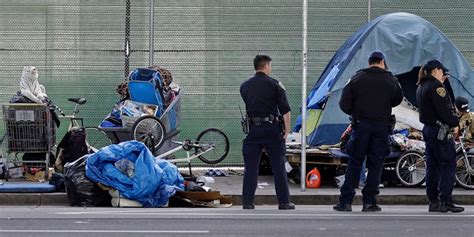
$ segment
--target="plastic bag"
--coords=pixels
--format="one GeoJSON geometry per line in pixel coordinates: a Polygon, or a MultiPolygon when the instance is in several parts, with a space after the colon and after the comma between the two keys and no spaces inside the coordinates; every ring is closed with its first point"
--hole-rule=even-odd
{"type": "Polygon", "coordinates": [[[111,198],[107,191],[102,190],[99,187],[86,177],[85,173],[86,165],[89,155],[86,155],[82,157],[71,163],[66,163],[64,167],[65,171],[65,185],[68,199],[72,207],[73,206],[110,206],[111,198]]]}
{"type": "Polygon", "coordinates": [[[180,174],[176,166],[164,160],[157,160],[143,143],[135,141],[128,141],[115,145],[111,145],[103,148],[96,153],[91,155],[87,163],[86,176],[92,180],[119,190],[120,194],[129,199],[139,201],[145,207],[160,207],[166,205],[170,197],[174,195],[177,190],[184,190],[184,179],[180,174]],[[123,159],[127,159],[134,163],[134,176],[130,177],[115,166],[116,162],[123,159]]]}

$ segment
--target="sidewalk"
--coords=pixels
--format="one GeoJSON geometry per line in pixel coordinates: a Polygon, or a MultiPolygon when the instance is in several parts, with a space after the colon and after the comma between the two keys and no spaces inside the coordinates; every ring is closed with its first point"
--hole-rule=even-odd
{"type": "MultiPolygon", "coordinates": [[[[0,193],[0,205],[31,205],[35,206],[42,205],[50,205],[69,206],[66,193],[0,193]]],[[[423,205],[428,203],[425,194],[425,189],[422,187],[415,188],[393,187],[380,188],[379,203],[383,205],[423,205]]],[[[331,205],[337,202],[339,192],[338,188],[330,186],[317,189],[306,189],[306,191],[302,192],[299,185],[289,183],[292,202],[298,205],[331,205]]],[[[222,195],[232,196],[235,205],[241,205],[242,176],[233,175],[226,177],[215,177],[215,183],[208,186],[214,189],[220,191],[222,195]]],[[[259,185],[256,192],[256,205],[270,205],[277,204],[275,193],[273,178],[272,176],[260,176],[258,181],[259,185]]],[[[457,203],[465,205],[474,205],[474,190],[467,190],[455,187],[454,194],[457,203]]],[[[357,189],[357,195],[354,204],[361,204],[360,189],[357,189]]]]}

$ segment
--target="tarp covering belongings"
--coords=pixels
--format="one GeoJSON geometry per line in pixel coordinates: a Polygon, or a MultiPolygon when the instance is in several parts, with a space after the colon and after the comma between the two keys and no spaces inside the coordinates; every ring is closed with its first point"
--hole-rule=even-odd
{"type": "Polygon", "coordinates": [[[135,141],[128,141],[116,145],[112,145],[102,148],[96,154],[91,155],[87,163],[86,175],[89,179],[113,188],[119,191],[121,195],[129,199],[138,201],[145,207],[160,207],[166,205],[170,197],[174,195],[177,190],[184,190],[184,179],[180,174],[176,166],[164,160],[156,159],[143,143],[135,141]]]}
{"type": "MultiPolygon", "coordinates": [[[[449,70],[450,77],[446,83],[450,96],[461,96],[467,98],[470,102],[471,110],[474,109],[474,73],[469,63],[451,41],[431,23],[420,17],[409,13],[393,13],[378,17],[362,27],[347,40],[336,53],[324,70],[309,95],[307,101],[308,115],[306,119],[307,123],[308,145],[336,144],[349,122],[348,116],[341,111],[338,104],[343,88],[354,73],[358,70],[368,66],[368,57],[371,51],[380,49],[385,55],[387,64],[390,70],[399,80],[406,98],[408,102],[416,106],[415,92],[419,67],[432,59],[439,59],[449,70]]],[[[405,117],[403,123],[415,123],[410,126],[419,129],[420,124],[417,124],[416,113],[409,113],[413,116],[407,118],[402,111],[410,111],[412,106],[406,103],[402,103],[402,108],[393,110],[400,115],[397,119],[405,117]]],[[[299,130],[301,123],[300,117],[295,127],[295,131],[299,130]]]]}

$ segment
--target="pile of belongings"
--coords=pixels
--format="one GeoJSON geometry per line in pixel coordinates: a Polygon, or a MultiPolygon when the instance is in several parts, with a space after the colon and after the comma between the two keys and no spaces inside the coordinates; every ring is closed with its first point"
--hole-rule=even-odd
{"type": "Polygon", "coordinates": [[[155,207],[163,207],[168,205],[169,198],[174,195],[177,191],[184,190],[184,180],[176,166],[165,160],[156,159],[150,151],[143,143],[135,141],[128,141],[102,148],[96,154],[88,154],[73,162],[65,164],[65,182],[67,194],[71,205],[78,206],[108,206],[122,202],[121,206],[128,205],[132,206],[155,207]]]}
{"type": "Polygon", "coordinates": [[[391,137],[391,143],[397,148],[402,151],[411,150],[420,151],[418,152],[424,153],[425,149],[425,145],[421,131],[424,125],[419,121],[419,114],[417,108],[410,103],[405,97],[400,105],[392,109],[392,114],[394,114],[396,118],[396,123],[394,129],[394,133],[391,137]]]}
{"type": "MultiPolygon", "coordinates": [[[[405,97],[400,105],[392,109],[392,113],[395,117],[395,124],[393,129],[394,133],[390,137],[391,148],[399,151],[414,150],[424,153],[425,149],[425,145],[421,131],[424,125],[419,120],[419,114],[417,108],[410,103],[405,97]]],[[[350,125],[341,136],[341,142],[333,145],[322,145],[317,148],[324,151],[334,148],[344,150],[345,146],[349,140],[352,129],[350,125]]]]}
{"type": "Polygon", "coordinates": [[[160,117],[167,108],[178,96],[180,92],[180,87],[174,82],[170,71],[162,67],[157,66],[153,66],[148,68],[138,68],[132,71],[127,79],[117,87],[116,91],[120,95],[121,99],[114,106],[111,112],[101,124],[100,127],[130,127],[137,118],[144,115],[151,115],[160,117]]]}

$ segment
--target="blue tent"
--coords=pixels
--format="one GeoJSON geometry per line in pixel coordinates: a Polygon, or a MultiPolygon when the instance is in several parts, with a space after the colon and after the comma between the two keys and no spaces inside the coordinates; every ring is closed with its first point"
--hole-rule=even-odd
{"type": "MultiPolygon", "coordinates": [[[[307,104],[308,111],[307,124],[308,144],[312,145],[331,144],[337,143],[342,133],[349,123],[348,115],[344,114],[339,108],[338,102],[343,88],[350,78],[357,70],[367,67],[368,56],[370,52],[377,49],[384,52],[389,70],[399,78],[406,98],[416,105],[415,97],[416,83],[419,67],[431,59],[439,59],[450,71],[450,78],[447,86],[451,96],[462,96],[469,99],[471,110],[474,105],[474,73],[469,63],[451,41],[435,26],[421,17],[407,13],[391,13],[374,19],[362,27],[343,44],[327,65],[308,97],[307,104]]],[[[301,123],[300,118],[296,126],[301,123]]]]}

